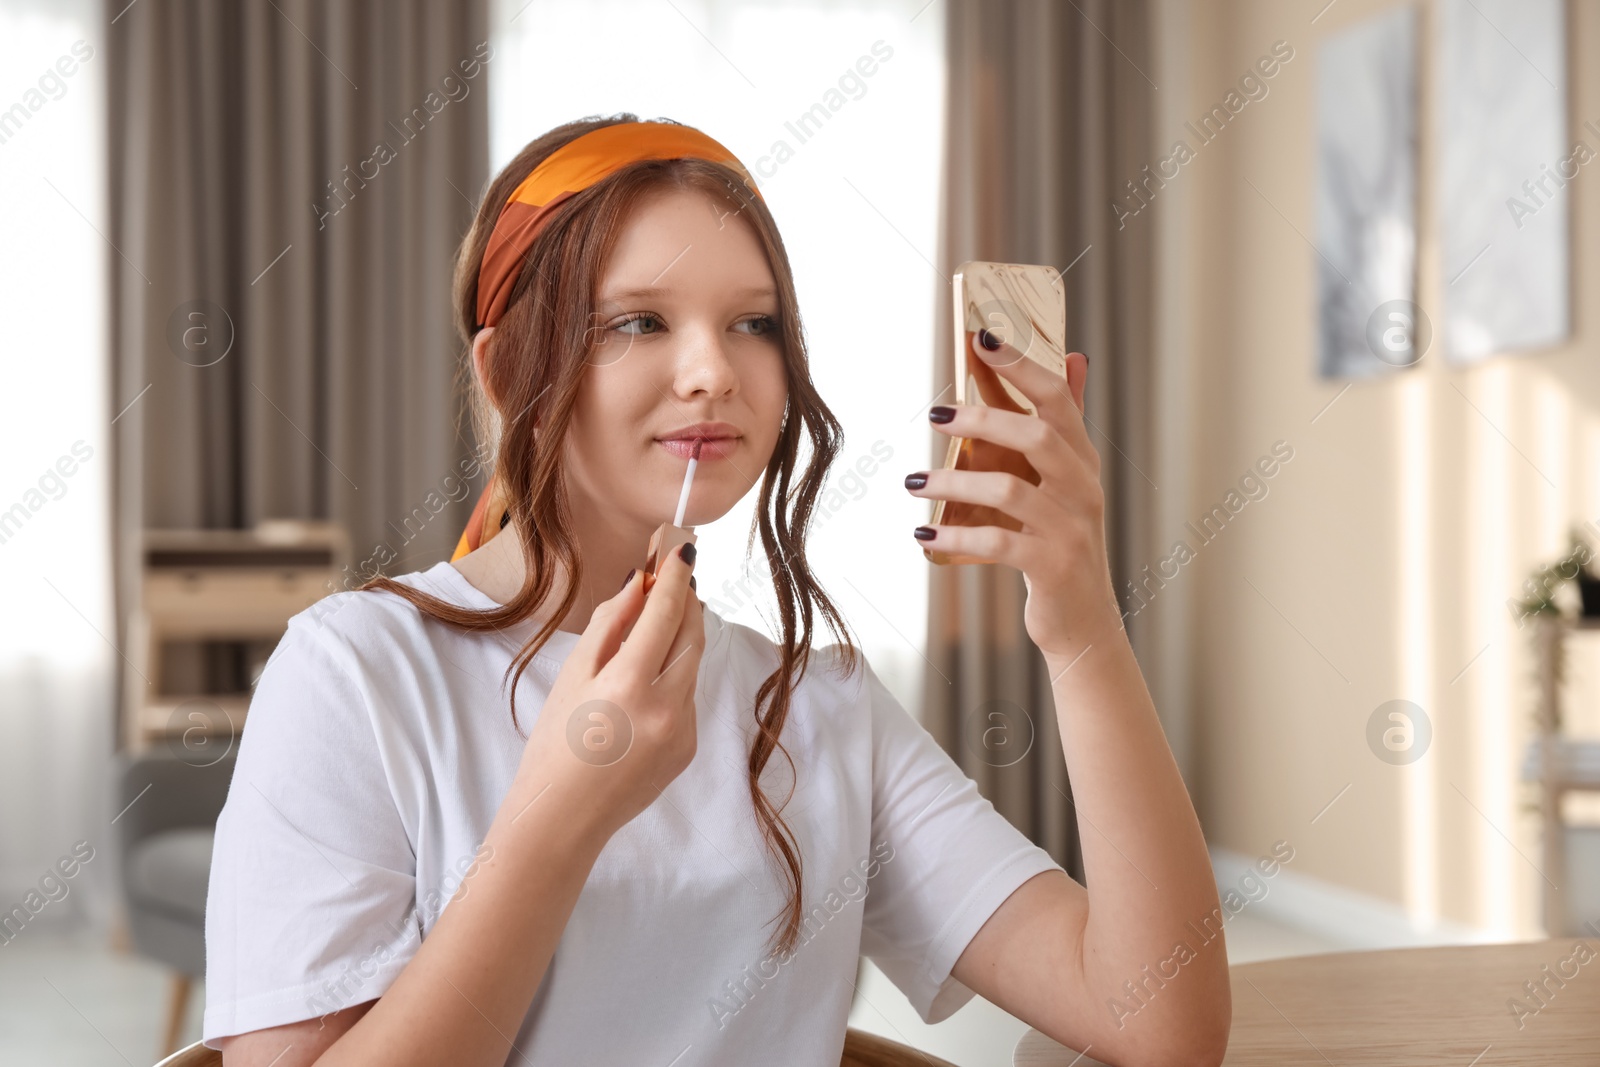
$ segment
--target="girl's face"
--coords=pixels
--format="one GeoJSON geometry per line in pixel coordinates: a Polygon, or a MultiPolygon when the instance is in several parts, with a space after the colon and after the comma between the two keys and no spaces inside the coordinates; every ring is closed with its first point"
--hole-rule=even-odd
{"type": "Polygon", "coordinates": [[[629,522],[647,531],[673,518],[692,446],[700,438],[701,450],[683,526],[701,525],[722,516],[759,481],[777,442],[787,391],[776,285],[764,252],[750,225],[703,192],[665,189],[641,201],[619,235],[590,320],[591,354],[581,383],[566,448],[567,479],[576,507],[584,500],[622,526],[629,522]]]}

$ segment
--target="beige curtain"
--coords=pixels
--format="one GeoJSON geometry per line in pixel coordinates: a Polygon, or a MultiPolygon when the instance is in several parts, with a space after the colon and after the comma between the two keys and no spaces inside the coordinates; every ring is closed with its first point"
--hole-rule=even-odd
{"type": "MultiPolygon", "coordinates": [[[[948,96],[940,265],[945,275],[968,259],[1052,264],[1065,273],[1069,347],[1091,355],[1086,410],[1103,460],[1110,558],[1117,589],[1143,565],[1154,486],[1147,478],[1153,452],[1150,412],[1151,227],[1129,225],[1119,231],[1113,200],[1152,158],[1149,152],[1153,85],[1149,80],[1150,29],[1144,0],[947,0],[948,96]]],[[[1076,828],[1046,670],[1022,622],[1026,594],[1020,573],[997,565],[932,568],[925,724],[1000,810],[1076,877],[1082,877],[1076,828]]],[[[934,390],[952,398],[950,289],[941,287],[934,390]]],[[[930,431],[933,462],[942,461],[945,438],[930,431]]],[[[1141,618],[1128,623],[1135,650],[1141,650],[1141,618]]]]}
{"type": "MultiPolygon", "coordinates": [[[[485,0],[244,0],[230,3],[119,0],[106,6],[110,191],[112,403],[118,460],[113,509],[120,620],[132,601],[141,528],[236,528],[279,517],[334,520],[348,529],[353,564],[392,551],[391,574],[425,567],[448,555],[476,497],[446,482],[472,450],[454,375],[458,345],[449,321],[452,255],[487,176],[488,21],[485,0]]],[[[212,655],[198,669],[207,688],[235,687],[226,662],[212,655]]]]}

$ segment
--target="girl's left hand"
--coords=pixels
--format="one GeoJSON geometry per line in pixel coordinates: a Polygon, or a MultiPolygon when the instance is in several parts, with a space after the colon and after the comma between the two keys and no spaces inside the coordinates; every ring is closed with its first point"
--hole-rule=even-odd
{"type": "Polygon", "coordinates": [[[918,545],[1010,565],[1022,571],[1028,592],[1024,620],[1029,636],[1047,657],[1073,660],[1109,630],[1121,630],[1121,615],[1111,581],[1104,525],[1104,496],[1099,478],[1101,460],[1087,433],[1082,413],[1089,358],[1076,352],[1067,355],[1065,382],[1007,344],[991,352],[969,331],[968,348],[1034,403],[1038,416],[981,405],[940,405],[930,408],[929,417],[940,433],[990,442],[1022,453],[1042,478],[1037,486],[1009,472],[937,469],[908,476],[907,488],[916,496],[989,505],[1021,523],[1020,533],[997,526],[918,526],[918,545]],[[926,481],[912,489],[919,476],[926,481]]]}

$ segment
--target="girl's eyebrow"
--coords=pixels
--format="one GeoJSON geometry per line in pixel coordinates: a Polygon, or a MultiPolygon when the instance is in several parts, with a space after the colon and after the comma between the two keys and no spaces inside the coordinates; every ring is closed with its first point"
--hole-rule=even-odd
{"type": "MultiPolygon", "coordinates": [[[[673,295],[674,290],[669,287],[652,287],[630,288],[603,295],[603,300],[610,302],[618,302],[630,299],[650,299],[673,295]]],[[[745,298],[750,297],[775,296],[775,291],[771,286],[757,286],[731,290],[730,296],[745,298]]]]}

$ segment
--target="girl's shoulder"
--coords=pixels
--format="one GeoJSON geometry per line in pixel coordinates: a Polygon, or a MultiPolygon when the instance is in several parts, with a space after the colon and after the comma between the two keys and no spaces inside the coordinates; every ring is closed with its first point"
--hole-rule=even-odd
{"type": "MultiPolygon", "coordinates": [[[[290,618],[273,658],[284,656],[338,666],[353,676],[384,676],[407,664],[416,666],[428,651],[439,652],[442,644],[471,639],[472,635],[433,619],[406,598],[389,590],[348,588],[328,594],[290,618]]],[[[451,566],[443,562],[435,567],[392,576],[393,580],[459,606],[481,608],[483,604],[469,604],[458,589],[451,586],[439,568],[451,566]]]]}
{"type": "MultiPolygon", "coordinates": [[[[708,622],[708,641],[702,671],[709,663],[715,670],[727,670],[752,693],[770,675],[781,667],[782,649],[765,631],[721,617],[708,606],[704,609],[708,622]]],[[[805,668],[794,689],[797,702],[837,708],[853,706],[866,696],[872,670],[863,653],[857,648],[853,667],[848,663],[844,646],[838,642],[811,647],[805,668]]]]}
{"type": "MultiPolygon", "coordinates": [[[[781,661],[781,647],[763,630],[730,619],[716,612],[709,604],[702,611],[707,619],[708,642],[707,649],[709,653],[719,630],[724,631],[731,652],[751,663],[758,663],[770,670],[776,668],[781,661]]],[[[824,673],[842,676],[844,671],[843,644],[836,642],[823,646],[812,645],[807,676],[824,673]]],[[[858,651],[856,670],[858,674],[865,660],[858,651]]]]}
{"type": "MultiPolygon", "coordinates": [[[[342,589],[328,594],[299,613],[294,619],[318,626],[328,626],[338,622],[345,631],[367,625],[407,625],[419,622],[425,618],[417,607],[400,595],[382,588],[363,588],[347,585],[342,589]]],[[[493,606],[487,597],[472,588],[451,564],[442,561],[429,568],[388,576],[391,581],[411,587],[445,601],[465,607],[493,606]],[[473,603],[462,591],[473,592],[481,603],[473,603]]]]}

